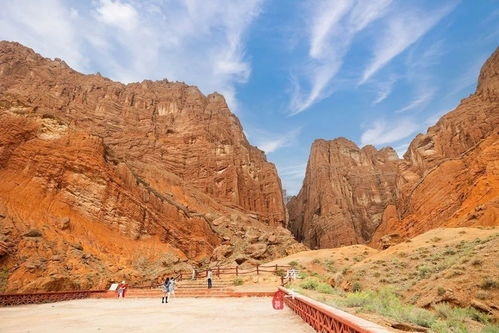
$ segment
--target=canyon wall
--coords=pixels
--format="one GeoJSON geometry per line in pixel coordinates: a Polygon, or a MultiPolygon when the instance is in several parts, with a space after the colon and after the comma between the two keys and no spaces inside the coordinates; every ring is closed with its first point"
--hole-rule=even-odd
{"type": "MultiPolygon", "coordinates": [[[[368,146],[359,150],[354,144],[342,138],[330,141],[316,140],[312,147],[303,187],[297,196],[288,203],[290,222],[289,227],[298,239],[313,247],[328,247],[369,242],[373,245],[381,247],[417,235],[435,227],[456,226],[484,226],[499,225],[498,133],[499,129],[499,53],[497,50],[484,65],[480,73],[476,93],[461,101],[458,107],[444,116],[424,134],[420,134],[412,141],[404,158],[399,160],[391,153],[364,163],[353,163],[344,151],[356,152],[374,148],[368,146]]],[[[384,148],[378,154],[383,151],[392,152],[391,148],[384,148]]]]}
{"type": "Polygon", "coordinates": [[[83,75],[71,69],[60,59],[50,60],[17,43],[0,41],[0,265],[5,273],[0,279],[0,288],[9,291],[54,290],[81,288],[106,287],[110,282],[125,279],[134,284],[151,282],[169,272],[204,264],[252,264],[304,248],[297,244],[285,226],[286,216],[280,181],[274,165],[266,161],[264,153],[247,142],[237,117],[230,112],[223,97],[216,93],[205,96],[195,87],[183,83],[163,81],[122,84],[97,75],[83,75]]]}
{"type": "Polygon", "coordinates": [[[393,149],[387,148],[378,151],[372,146],[367,146],[360,149],[352,142],[344,138],[339,138],[331,141],[321,140],[316,140],[312,145],[303,187],[297,196],[292,198],[288,205],[290,219],[289,228],[298,240],[313,248],[341,246],[366,242],[381,222],[383,211],[387,205],[395,203],[396,196],[394,190],[396,186],[398,157],[393,149]]]}

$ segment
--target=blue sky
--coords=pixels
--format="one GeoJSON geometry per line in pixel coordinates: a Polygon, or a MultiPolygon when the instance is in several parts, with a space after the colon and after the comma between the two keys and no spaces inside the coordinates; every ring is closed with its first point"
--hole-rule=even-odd
{"type": "Polygon", "coordinates": [[[495,0],[368,0],[293,1],[279,0],[183,0],[152,0],[148,1],[114,0],[71,1],[57,0],[0,0],[0,39],[19,41],[47,57],[64,59],[70,66],[84,73],[98,72],[114,80],[125,82],[167,78],[197,85],[206,94],[216,91],[224,94],[231,108],[239,117],[250,142],[265,151],[269,160],[275,163],[288,194],[296,194],[301,186],[311,143],[317,138],[332,139],[343,135],[360,145],[391,146],[403,155],[411,138],[436,122],[439,117],[452,109],[475,89],[477,75],[482,64],[499,44],[499,2],[495,0]]]}

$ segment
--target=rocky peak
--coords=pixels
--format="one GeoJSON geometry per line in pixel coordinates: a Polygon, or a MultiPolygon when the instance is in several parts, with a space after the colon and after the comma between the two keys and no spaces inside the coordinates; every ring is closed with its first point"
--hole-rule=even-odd
{"type": "Polygon", "coordinates": [[[289,226],[297,238],[312,247],[331,247],[350,244],[362,243],[368,240],[381,221],[383,210],[388,203],[395,202],[395,192],[396,174],[398,159],[392,148],[385,148],[379,151],[372,146],[366,146],[361,149],[353,142],[345,138],[338,138],[330,141],[320,139],[313,142],[311,152],[302,189],[299,194],[291,199],[287,205],[290,219],[289,226]]]}
{"type": "Polygon", "coordinates": [[[497,48],[493,54],[489,58],[486,62],[481,69],[480,74],[478,80],[477,90],[477,94],[490,97],[491,98],[495,97],[496,99],[499,94],[499,48],[497,48]]]}

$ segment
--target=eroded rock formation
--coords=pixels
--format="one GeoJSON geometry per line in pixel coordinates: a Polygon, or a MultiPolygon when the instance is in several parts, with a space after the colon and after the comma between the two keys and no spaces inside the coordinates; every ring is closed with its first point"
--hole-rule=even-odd
{"type": "Polygon", "coordinates": [[[0,41],[0,265],[8,272],[0,287],[9,291],[46,290],[104,287],[111,281],[126,279],[133,283],[149,283],[166,272],[212,261],[236,264],[236,260],[252,263],[285,254],[299,247],[285,228],[285,213],[280,182],[273,164],[267,162],[263,152],[248,144],[238,120],[229,110],[223,97],[217,93],[205,96],[195,87],[180,83],[146,81],[124,85],[96,75],[84,75],[74,71],[61,60],[46,59],[17,43],[0,41]],[[258,253],[245,253],[244,248],[257,243],[258,253]],[[256,234],[256,241],[247,239],[246,233],[256,234]]]}
{"type": "Polygon", "coordinates": [[[397,161],[396,156],[377,158],[366,163],[353,163],[347,152],[340,155],[339,151],[352,151],[353,155],[358,155],[359,148],[342,138],[331,141],[318,140],[313,144],[303,186],[299,194],[288,203],[291,229],[298,238],[311,246],[328,247],[371,241],[374,246],[389,246],[393,240],[400,241],[437,227],[460,226],[499,225],[499,149],[498,145],[499,125],[499,50],[495,51],[482,68],[476,93],[463,100],[457,108],[442,117],[435,126],[429,128],[426,134],[419,134],[411,143],[403,159],[397,161]]]}
{"type": "Polygon", "coordinates": [[[313,248],[320,247],[333,247],[367,242],[381,221],[384,208],[391,203],[395,203],[396,196],[395,191],[396,186],[398,157],[392,148],[385,148],[378,151],[372,146],[367,146],[360,149],[352,142],[344,138],[339,138],[331,141],[317,140],[313,143],[303,186],[298,196],[292,198],[288,205],[290,219],[289,227],[297,239],[313,248]]]}

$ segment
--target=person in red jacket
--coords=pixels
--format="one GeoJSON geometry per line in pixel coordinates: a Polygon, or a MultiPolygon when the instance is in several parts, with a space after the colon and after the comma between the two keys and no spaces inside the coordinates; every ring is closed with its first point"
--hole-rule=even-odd
{"type": "Polygon", "coordinates": [[[121,281],[123,282],[118,286],[118,297],[120,298],[124,298],[126,293],[126,291],[128,288],[128,283],[127,285],[125,281],[121,281]]]}

